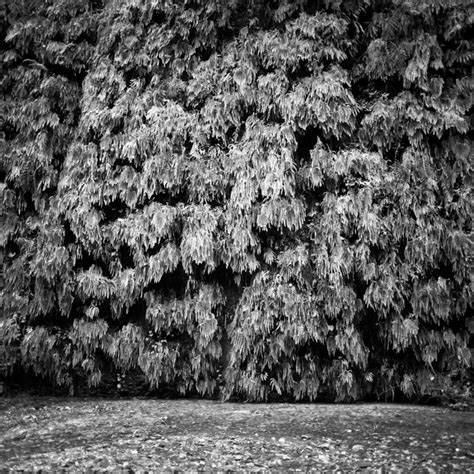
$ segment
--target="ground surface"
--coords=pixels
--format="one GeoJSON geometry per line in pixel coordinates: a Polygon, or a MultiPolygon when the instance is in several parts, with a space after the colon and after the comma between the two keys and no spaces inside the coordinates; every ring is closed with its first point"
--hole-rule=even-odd
{"type": "Polygon", "coordinates": [[[423,472],[465,472],[474,471],[474,412],[454,412],[448,409],[405,405],[361,404],[346,405],[294,404],[237,404],[190,400],[97,400],[18,397],[0,399],[0,469],[59,471],[65,469],[76,471],[90,469],[102,471],[169,470],[216,470],[225,471],[248,470],[274,470],[278,471],[336,469],[365,470],[369,468],[423,472]]]}

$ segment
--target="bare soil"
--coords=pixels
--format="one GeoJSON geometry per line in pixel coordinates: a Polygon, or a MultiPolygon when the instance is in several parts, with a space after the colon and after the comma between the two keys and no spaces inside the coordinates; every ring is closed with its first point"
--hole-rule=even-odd
{"type": "Polygon", "coordinates": [[[147,470],[170,471],[255,471],[366,470],[432,472],[474,472],[474,412],[455,412],[446,408],[388,404],[242,404],[195,400],[165,400],[143,399],[112,400],[30,397],[0,398],[0,468],[8,470],[60,471],[65,470],[130,472],[147,470]]]}

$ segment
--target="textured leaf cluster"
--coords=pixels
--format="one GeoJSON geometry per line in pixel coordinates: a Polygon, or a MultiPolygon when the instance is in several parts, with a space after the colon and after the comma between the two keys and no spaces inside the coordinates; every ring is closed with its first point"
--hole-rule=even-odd
{"type": "Polygon", "coordinates": [[[415,397],[442,392],[467,375],[471,363],[469,315],[473,308],[472,265],[472,179],[473,45],[468,39],[474,25],[474,8],[462,0],[234,1],[202,0],[26,0],[7,1],[1,12],[1,75],[2,103],[0,171],[1,220],[0,237],[0,369],[4,375],[27,372],[71,389],[82,380],[98,387],[106,374],[139,375],[151,388],[170,387],[183,394],[241,396],[256,401],[281,396],[299,400],[415,397]]]}

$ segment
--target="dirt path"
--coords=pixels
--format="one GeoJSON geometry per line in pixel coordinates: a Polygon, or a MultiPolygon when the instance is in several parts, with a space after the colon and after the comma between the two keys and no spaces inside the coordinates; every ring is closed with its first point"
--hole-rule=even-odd
{"type": "Polygon", "coordinates": [[[0,468],[23,470],[82,470],[91,469],[103,471],[168,470],[217,470],[224,471],[247,470],[319,470],[323,469],[364,470],[368,468],[424,472],[454,471],[467,472],[474,469],[474,412],[454,412],[447,409],[404,405],[362,404],[347,405],[291,404],[238,404],[188,400],[90,400],[35,398],[0,399],[0,468]]]}

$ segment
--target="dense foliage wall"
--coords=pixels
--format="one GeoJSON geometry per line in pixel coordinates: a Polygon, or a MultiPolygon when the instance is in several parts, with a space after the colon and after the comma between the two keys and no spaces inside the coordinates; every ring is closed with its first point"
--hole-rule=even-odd
{"type": "Polygon", "coordinates": [[[472,76],[474,8],[462,0],[275,0],[271,1],[167,0],[8,0],[1,11],[2,152],[0,157],[1,229],[0,357],[3,373],[30,372],[71,389],[80,379],[99,386],[104,374],[140,374],[152,388],[168,386],[186,394],[241,396],[257,401],[274,395],[313,400],[323,395],[342,400],[403,395],[410,398],[446,390],[470,368],[468,316],[472,309],[472,76]]]}

